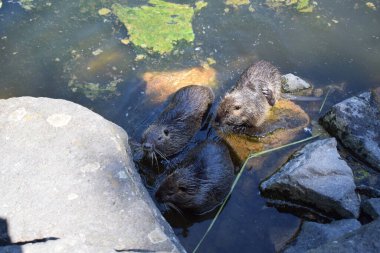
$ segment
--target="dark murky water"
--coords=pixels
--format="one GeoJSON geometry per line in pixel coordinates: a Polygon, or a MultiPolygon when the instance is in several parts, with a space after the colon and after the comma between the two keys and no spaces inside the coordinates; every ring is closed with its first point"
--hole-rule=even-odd
{"type": "MultiPolygon", "coordinates": [[[[260,59],[270,61],[285,73],[292,72],[311,81],[315,88],[323,88],[332,85],[342,86],[344,90],[332,92],[327,101],[324,109],[345,98],[380,84],[380,11],[367,8],[365,1],[343,0],[320,0],[312,14],[301,14],[291,9],[272,10],[260,4],[264,1],[251,0],[256,12],[250,12],[247,5],[236,8],[229,7],[229,13],[225,12],[226,5],[221,1],[207,1],[210,5],[192,20],[195,37],[194,44],[180,43],[178,54],[169,56],[149,55],[143,61],[135,61],[136,55],[144,52],[130,44],[125,46],[118,41],[127,35],[126,29],[111,16],[101,17],[96,12],[101,7],[108,7],[112,1],[32,1],[35,7],[28,11],[22,8],[16,1],[4,1],[0,13],[0,98],[19,96],[43,96],[70,100],[88,107],[124,128],[133,138],[138,138],[145,126],[141,122],[152,119],[161,108],[145,95],[145,85],[140,76],[148,71],[178,70],[199,65],[210,56],[217,61],[213,67],[217,70],[218,86],[214,90],[218,96],[234,84],[240,73],[253,62],[260,59]],[[118,89],[102,94],[84,94],[68,84],[78,83],[107,84],[116,83],[118,89]],[[97,48],[103,50],[101,54],[95,56],[97,48]],[[93,6],[89,3],[104,3],[93,6]]],[[[229,252],[237,250],[241,252],[273,252],[292,236],[300,223],[299,219],[289,214],[279,213],[276,209],[266,207],[264,199],[259,196],[258,187],[260,181],[269,175],[285,161],[290,150],[286,150],[271,156],[269,160],[259,165],[252,161],[212,231],[201,248],[201,252],[229,252]]],[[[186,249],[191,251],[200,239],[210,222],[210,217],[195,217],[186,220],[169,213],[168,218],[186,249]]],[[[314,121],[318,119],[321,102],[299,103],[314,121]]],[[[380,1],[371,1],[380,9],[380,1]]],[[[191,3],[195,2],[182,0],[176,2],[191,3]]]]}

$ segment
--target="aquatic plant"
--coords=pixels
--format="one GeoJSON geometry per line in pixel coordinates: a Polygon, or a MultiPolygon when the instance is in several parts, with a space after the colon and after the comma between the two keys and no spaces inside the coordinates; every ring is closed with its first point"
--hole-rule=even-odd
{"type": "Polygon", "coordinates": [[[203,236],[193,251],[193,253],[197,252],[197,251],[204,240],[212,228],[218,218],[220,214],[227,202],[240,178],[246,167],[249,161],[253,158],[259,157],[266,154],[276,151],[308,141],[315,138],[319,137],[319,135],[315,135],[310,137],[294,142],[278,147],[259,152],[251,154],[247,157],[234,181],[229,192],[219,208],[217,213],[208,228],[203,236]]]}
{"type": "Polygon", "coordinates": [[[235,6],[246,5],[250,4],[250,0],[226,0],[225,3],[227,5],[231,5],[235,6]]]}
{"type": "Polygon", "coordinates": [[[145,5],[138,7],[130,7],[117,4],[112,5],[112,10],[119,20],[124,24],[128,31],[130,41],[135,45],[145,49],[150,52],[156,52],[162,54],[168,53],[172,51],[177,43],[182,40],[189,42],[193,42],[195,37],[191,23],[195,12],[205,7],[208,4],[202,1],[195,4],[196,7],[194,8],[186,4],[178,4],[167,2],[160,0],[149,0],[149,5],[145,5]]]}
{"type": "Polygon", "coordinates": [[[313,10],[313,6],[310,2],[310,0],[266,0],[265,4],[271,8],[276,9],[277,9],[281,7],[288,6],[295,6],[296,10],[300,12],[306,13],[307,12],[312,12],[313,10]]]}

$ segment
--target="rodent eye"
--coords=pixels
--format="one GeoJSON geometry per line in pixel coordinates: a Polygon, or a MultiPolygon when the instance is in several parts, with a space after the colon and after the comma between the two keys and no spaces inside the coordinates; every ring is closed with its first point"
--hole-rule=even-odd
{"type": "Polygon", "coordinates": [[[178,189],[183,192],[186,192],[187,190],[185,187],[179,186],[178,189]]]}
{"type": "Polygon", "coordinates": [[[170,130],[166,129],[163,131],[165,136],[168,136],[169,135],[169,131],[170,130]]]}
{"type": "Polygon", "coordinates": [[[241,106],[237,105],[235,107],[234,105],[234,110],[240,110],[241,108],[241,106]]]}

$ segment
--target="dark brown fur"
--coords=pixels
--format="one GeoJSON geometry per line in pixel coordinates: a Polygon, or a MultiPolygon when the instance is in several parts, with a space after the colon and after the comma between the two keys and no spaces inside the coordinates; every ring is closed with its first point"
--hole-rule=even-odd
{"type": "Polygon", "coordinates": [[[142,146],[146,154],[150,156],[155,156],[157,152],[159,157],[167,157],[180,152],[200,128],[203,119],[214,99],[214,95],[211,89],[207,87],[196,85],[192,85],[179,89],[174,95],[169,98],[169,102],[167,106],[154,122],[147,128],[143,134],[142,141],[142,146]]]}
{"type": "Polygon", "coordinates": [[[222,202],[230,190],[234,176],[234,168],[227,147],[221,143],[211,142],[203,142],[189,152],[185,159],[177,165],[178,169],[164,179],[161,183],[155,195],[158,201],[176,209],[186,210],[196,214],[202,214],[211,211],[222,202]]]}
{"type": "Polygon", "coordinates": [[[247,69],[242,75],[233,89],[227,93],[220,103],[217,112],[217,116],[215,120],[219,127],[224,132],[240,133],[249,128],[259,127],[264,122],[268,112],[275,103],[281,97],[281,75],[277,68],[265,61],[259,61],[247,69]]]}

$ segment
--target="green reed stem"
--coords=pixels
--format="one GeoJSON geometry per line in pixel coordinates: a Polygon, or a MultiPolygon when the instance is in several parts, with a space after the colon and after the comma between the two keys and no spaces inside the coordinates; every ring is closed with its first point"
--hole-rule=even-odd
{"type": "Polygon", "coordinates": [[[208,234],[211,230],[219,216],[227,201],[232,194],[233,191],[242,174],[244,171],[247,164],[250,159],[257,157],[282,149],[295,145],[305,142],[318,137],[321,135],[319,134],[314,136],[313,136],[294,142],[278,147],[259,152],[258,153],[250,154],[244,162],[240,170],[233,183],[229,192],[222,203],[217,212],[211,223],[203,236],[193,251],[193,253],[197,252],[197,251],[204,240],[208,234]]]}
{"type": "Polygon", "coordinates": [[[327,92],[322,104],[320,108],[319,112],[320,114],[324,106],[328,96],[330,92],[330,88],[327,92]]]}

